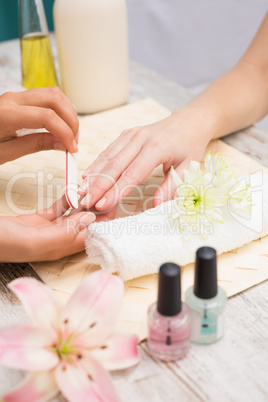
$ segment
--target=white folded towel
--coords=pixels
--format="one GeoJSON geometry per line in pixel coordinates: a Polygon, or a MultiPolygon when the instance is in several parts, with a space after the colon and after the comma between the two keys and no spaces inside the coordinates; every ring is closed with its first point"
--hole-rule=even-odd
{"type": "Polygon", "coordinates": [[[268,234],[268,176],[252,175],[246,178],[250,180],[252,204],[250,215],[246,217],[225,207],[223,223],[213,222],[213,233],[203,240],[199,234],[193,234],[189,240],[185,240],[180,231],[177,222],[168,218],[174,207],[174,201],[168,201],[155,208],[146,211],[140,214],[105,222],[95,223],[89,226],[86,242],[86,250],[91,262],[112,273],[117,272],[125,281],[137,277],[158,272],[161,264],[170,261],[182,265],[194,262],[196,250],[203,245],[215,247],[218,255],[241,246],[268,234]]]}

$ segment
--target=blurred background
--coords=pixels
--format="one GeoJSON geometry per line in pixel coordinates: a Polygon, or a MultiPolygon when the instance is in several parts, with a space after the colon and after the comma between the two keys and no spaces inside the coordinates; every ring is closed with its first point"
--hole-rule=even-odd
{"type": "MultiPolygon", "coordinates": [[[[168,78],[183,85],[196,95],[202,90],[214,79],[236,63],[249,45],[258,28],[268,8],[268,0],[126,0],[128,13],[130,58],[158,72],[168,78]]],[[[18,0],[0,0],[0,41],[6,40],[18,37],[18,0]]],[[[52,11],[54,0],[43,0],[50,30],[53,30],[52,11]]],[[[256,125],[268,129],[268,117],[256,125]]]]}

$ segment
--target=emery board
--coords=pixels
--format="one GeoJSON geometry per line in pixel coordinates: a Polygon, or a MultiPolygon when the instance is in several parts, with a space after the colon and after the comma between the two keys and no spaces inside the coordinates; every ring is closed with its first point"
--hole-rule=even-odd
{"type": "Polygon", "coordinates": [[[71,208],[76,209],[78,208],[78,192],[77,194],[78,186],[78,174],[77,161],[76,154],[71,153],[67,151],[66,152],[66,177],[65,175],[66,180],[65,195],[68,203],[71,208]]]}

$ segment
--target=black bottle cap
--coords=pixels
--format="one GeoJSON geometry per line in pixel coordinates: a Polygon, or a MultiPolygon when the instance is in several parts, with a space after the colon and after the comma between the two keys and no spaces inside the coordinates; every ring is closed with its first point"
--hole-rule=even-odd
{"type": "Polygon", "coordinates": [[[216,296],[218,291],[217,280],[217,260],[216,249],[209,247],[202,247],[197,250],[196,254],[195,271],[194,290],[194,294],[198,297],[202,299],[208,299],[212,298],[216,296]]]}
{"type": "Polygon", "coordinates": [[[159,274],[158,296],[157,309],[159,313],[165,316],[173,316],[179,314],[181,310],[181,275],[180,268],[178,265],[169,262],[164,264],[160,267],[159,274]]]}

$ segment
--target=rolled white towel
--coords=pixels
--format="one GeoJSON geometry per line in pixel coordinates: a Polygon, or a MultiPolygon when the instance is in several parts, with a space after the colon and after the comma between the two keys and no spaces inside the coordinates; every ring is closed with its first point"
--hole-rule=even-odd
{"type": "MultiPolygon", "coordinates": [[[[218,255],[244,245],[268,234],[268,176],[252,175],[246,178],[250,180],[252,205],[250,214],[246,217],[225,207],[223,223],[213,222],[213,232],[205,240],[198,234],[193,234],[189,240],[185,240],[180,231],[177,221],[168,219],[174,207],[174,201],[165,202],[158,206],[137,215],[116,219],[112,221],[90,224],[86,240],[86,250],[91,262],[112,273],[117,272],[125,281],[137,277],[158,272],[159,266],[163,263],[169,261],[182,265],[194,262],[196,249],[205,245],[215,247],[218,255]]],[[[192,227],[192,231],[195,231],[196,227],[192,227]]]]}

